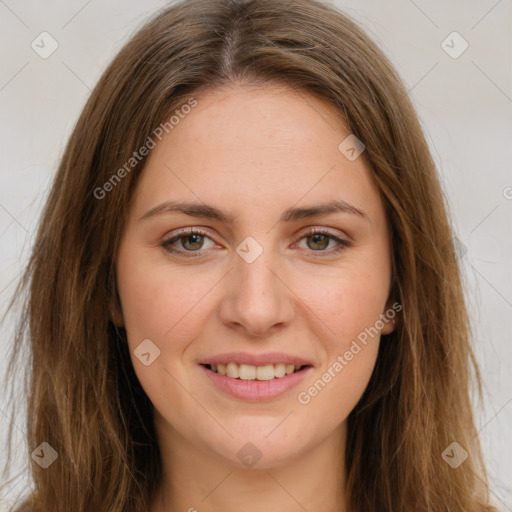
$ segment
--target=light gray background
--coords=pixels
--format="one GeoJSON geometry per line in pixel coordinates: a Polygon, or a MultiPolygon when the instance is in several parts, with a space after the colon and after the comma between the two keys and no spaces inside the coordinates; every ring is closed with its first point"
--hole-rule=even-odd
{"type": "MultiPolygon", "coordinates": [[[[511,163],[512,131],[511,42],[511,0],[430,1],[422,0],[351,0],[334,2],[362,23],[390,57],[404,78],[421,118],[444,182],[463,255],[461,261],[465,272],[475,334],[475,350],[484,378],[486,404],[476,417],[488,463],[494,500],[502,510],[512,510],[512,352],[511,348],[512,316],[512,182],[511,163]],[[470,45],[460,57],[453,59],[442,48],[442,41],[456,30],[470,45]]],[[[65,143],[90,92],[106,65],[145,18],[166,3],[161,1],[114,0],[31,1],[0,0],[0,147],[0,307],[2,312],[12,293],[32,243],[36,222],[65,143]],[[60,46],[48,59],[42,59],[31,47],[31,43],[43,31],[48,31],[60,46]]],[[[9,418],[2,390],[0,396],[0,446],[4,445],[5,431],[9,420],[17,424],[20,450],[23,442],[23,417],[9,418]]],[[[0,330],[0,354],[5,355],[11,338],[11,323],[0,330]]],[[[20,480],[14,490],[21,491],[26,484],[20,480]]],[[[0,372],[5,370],[5,359],[0,356],[0,372]]],[[[0,461],[5,452],[0,448],[0,461]]]]}

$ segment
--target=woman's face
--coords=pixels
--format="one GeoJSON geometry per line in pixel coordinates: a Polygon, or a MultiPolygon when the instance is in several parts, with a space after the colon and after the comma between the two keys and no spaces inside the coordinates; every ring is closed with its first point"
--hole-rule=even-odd
{"type": "Polygon", "coordinates": [[[330,441],[343,439],[347,416],[356,405],[369,381],[377,357],[380,334],[392,331],[392,322],[381,320],[391,305],[387,303],[391,280],[390,235],[383,204],[360,152],[331,106],[318,99],[275,86],[240,88],[215,90],[195,97],[197,103],[152,150],[136,189],[118,256],[117,275],[122,313],[135,373],[154,407],[155,423],[160,444],[172,452],[178,441],[203,455],[245,466],[271,467],[291,460],[330,441]]]}

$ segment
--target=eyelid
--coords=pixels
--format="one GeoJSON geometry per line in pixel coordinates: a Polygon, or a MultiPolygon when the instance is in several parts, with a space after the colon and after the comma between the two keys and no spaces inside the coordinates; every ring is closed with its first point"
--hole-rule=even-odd
{"type": "Polygon", "coordinates": [[[324,227],[313,226],[305,229],[307,230],[302,232],[298,235],[298,240],[293,244],[295,245],[305,238],[317,234],[325,235],[338,243],[338,246],[329,250],[317,251],[309,250],[310,254],[317,258],[327,258],[328,256],[337,255],[345,249],[354,245],[347,235],[341,235],[333,233],[331,229],[324,227]]]}
{"type": "MultiPolygon", "coordinates": [[[[294,246],[305,238],[317,234],[325,235],[338,243],[338,246],[329,250],[319,250],[321,251],[308,250],[315,257],[321,258],[336,254],[353,245],[348,236],[339,235],[334,233],[331,228],[316,226],[311,226],[306,228],[297,235],[297,239],[293,244],[294,246]]],[[[184,255],[183,258],[190,258],[199,257],[207,250],[201,249],[194,251],[188,251],[181,249],[168,249],[166,246],[177,241],[182,237],[191,234],[198,234],[211,239],[215,244],[215,239],[207,229],[199,227],[188,227],[179,229],[173,232],[171,236],[166,236],[161,244],[165,251],[172,254],[184,255]]]]}
{"type": "MultiPolygon", "coordinates": [[[[209,238],[213,241],[215,241],[213,237],[210,232],[203,228],[199,227],[188,227],[186,228],[182,228],[172,232],[171,235],[166,235],[162,241],[162,245],[173,243],[181,238],[181,237],[192,234],[198,234],[209,238]]],[[[189,252],[191,253],[195,251],[186,251],[180,250],[179,252],[189,252]]],[[[204,251],[200,250],[196,252],[204,251]]]]}
{"type": "Polygon", "coordinates": [[[309,226],[299,233],[300,238],[312,234],[320,233],[318,234],[324,234],[340,239],[344,238],[348,243],[350,238],[345,232],[331,228],[323,226],[309,226]]]}

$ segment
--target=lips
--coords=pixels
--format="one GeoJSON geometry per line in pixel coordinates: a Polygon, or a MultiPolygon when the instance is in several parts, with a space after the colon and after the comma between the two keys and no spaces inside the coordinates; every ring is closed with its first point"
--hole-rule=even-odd
{"type": "Polygon", "coordinates": [[[313,369],[313,365],[308,361],[302,358],[288,354],[278,353],[257,354],[241,353],[222,354],[202,360],[199,363],[212,383],[220,390],[237,398],[252,401],[261,401],[277,397],[295,386],[313,369]]]}

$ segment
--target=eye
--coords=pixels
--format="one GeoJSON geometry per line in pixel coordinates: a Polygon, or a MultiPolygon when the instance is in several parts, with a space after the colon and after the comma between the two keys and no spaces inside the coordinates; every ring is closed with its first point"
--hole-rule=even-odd
{"type": "MultiPolygon", "coordinates": [[[[176,235],[165,240],[161,245],[167,252],[176,254],[191,258],[202,257],[202,251],[210,248],[215,245],[208,233],[197,228],[183,229],[176,235]],[[204,242],[206,238],[213,244],[209,247],[204,248],[204,242]],[[181,248],[176,248],[175,244],[181,245],[181,248]]],[[[302,236],[299,241],[306,240],[306,250],[315,253],[322,253],[314,256],[321,257],[325,255],[337,254],[346,248],[352,245],[349,241],[340,238],[325,229],[320,229],[316,228],[309,231],[302,236]],[[326,250],[331,242],[339,244],[333,248],[326,250]]]]}
{"type": "Polygon", "coordinates": [[[346,248],[351,246],[352,244],[347,240],[342,239],[334,235],[330,232],[324,229],[314,228],[304,234],[300,241],[306,240],[307,249],[308,249],[315,253],[323,253],[314,257],[319,256],[337,254],[346,248]],[[333,240],[335,243],[339,244],[330,250],[325,250],[333,240]]]}
{"type": "Polygon", "coordinates": [[[202,254],[185,254],[187,253],[200,252],[200,250],[204,248],[204,239],[206,238],[212,241],[206,232],[195,228],[196,229],[183,230],[178,234],[166,240],[161,244],[164,249],[165,250],[171,253],[177,253],[182,254],[186,257],[198,257],[202,254]],[[174,248],[173,245],[178,242],[184,250],[174,248]]]}

